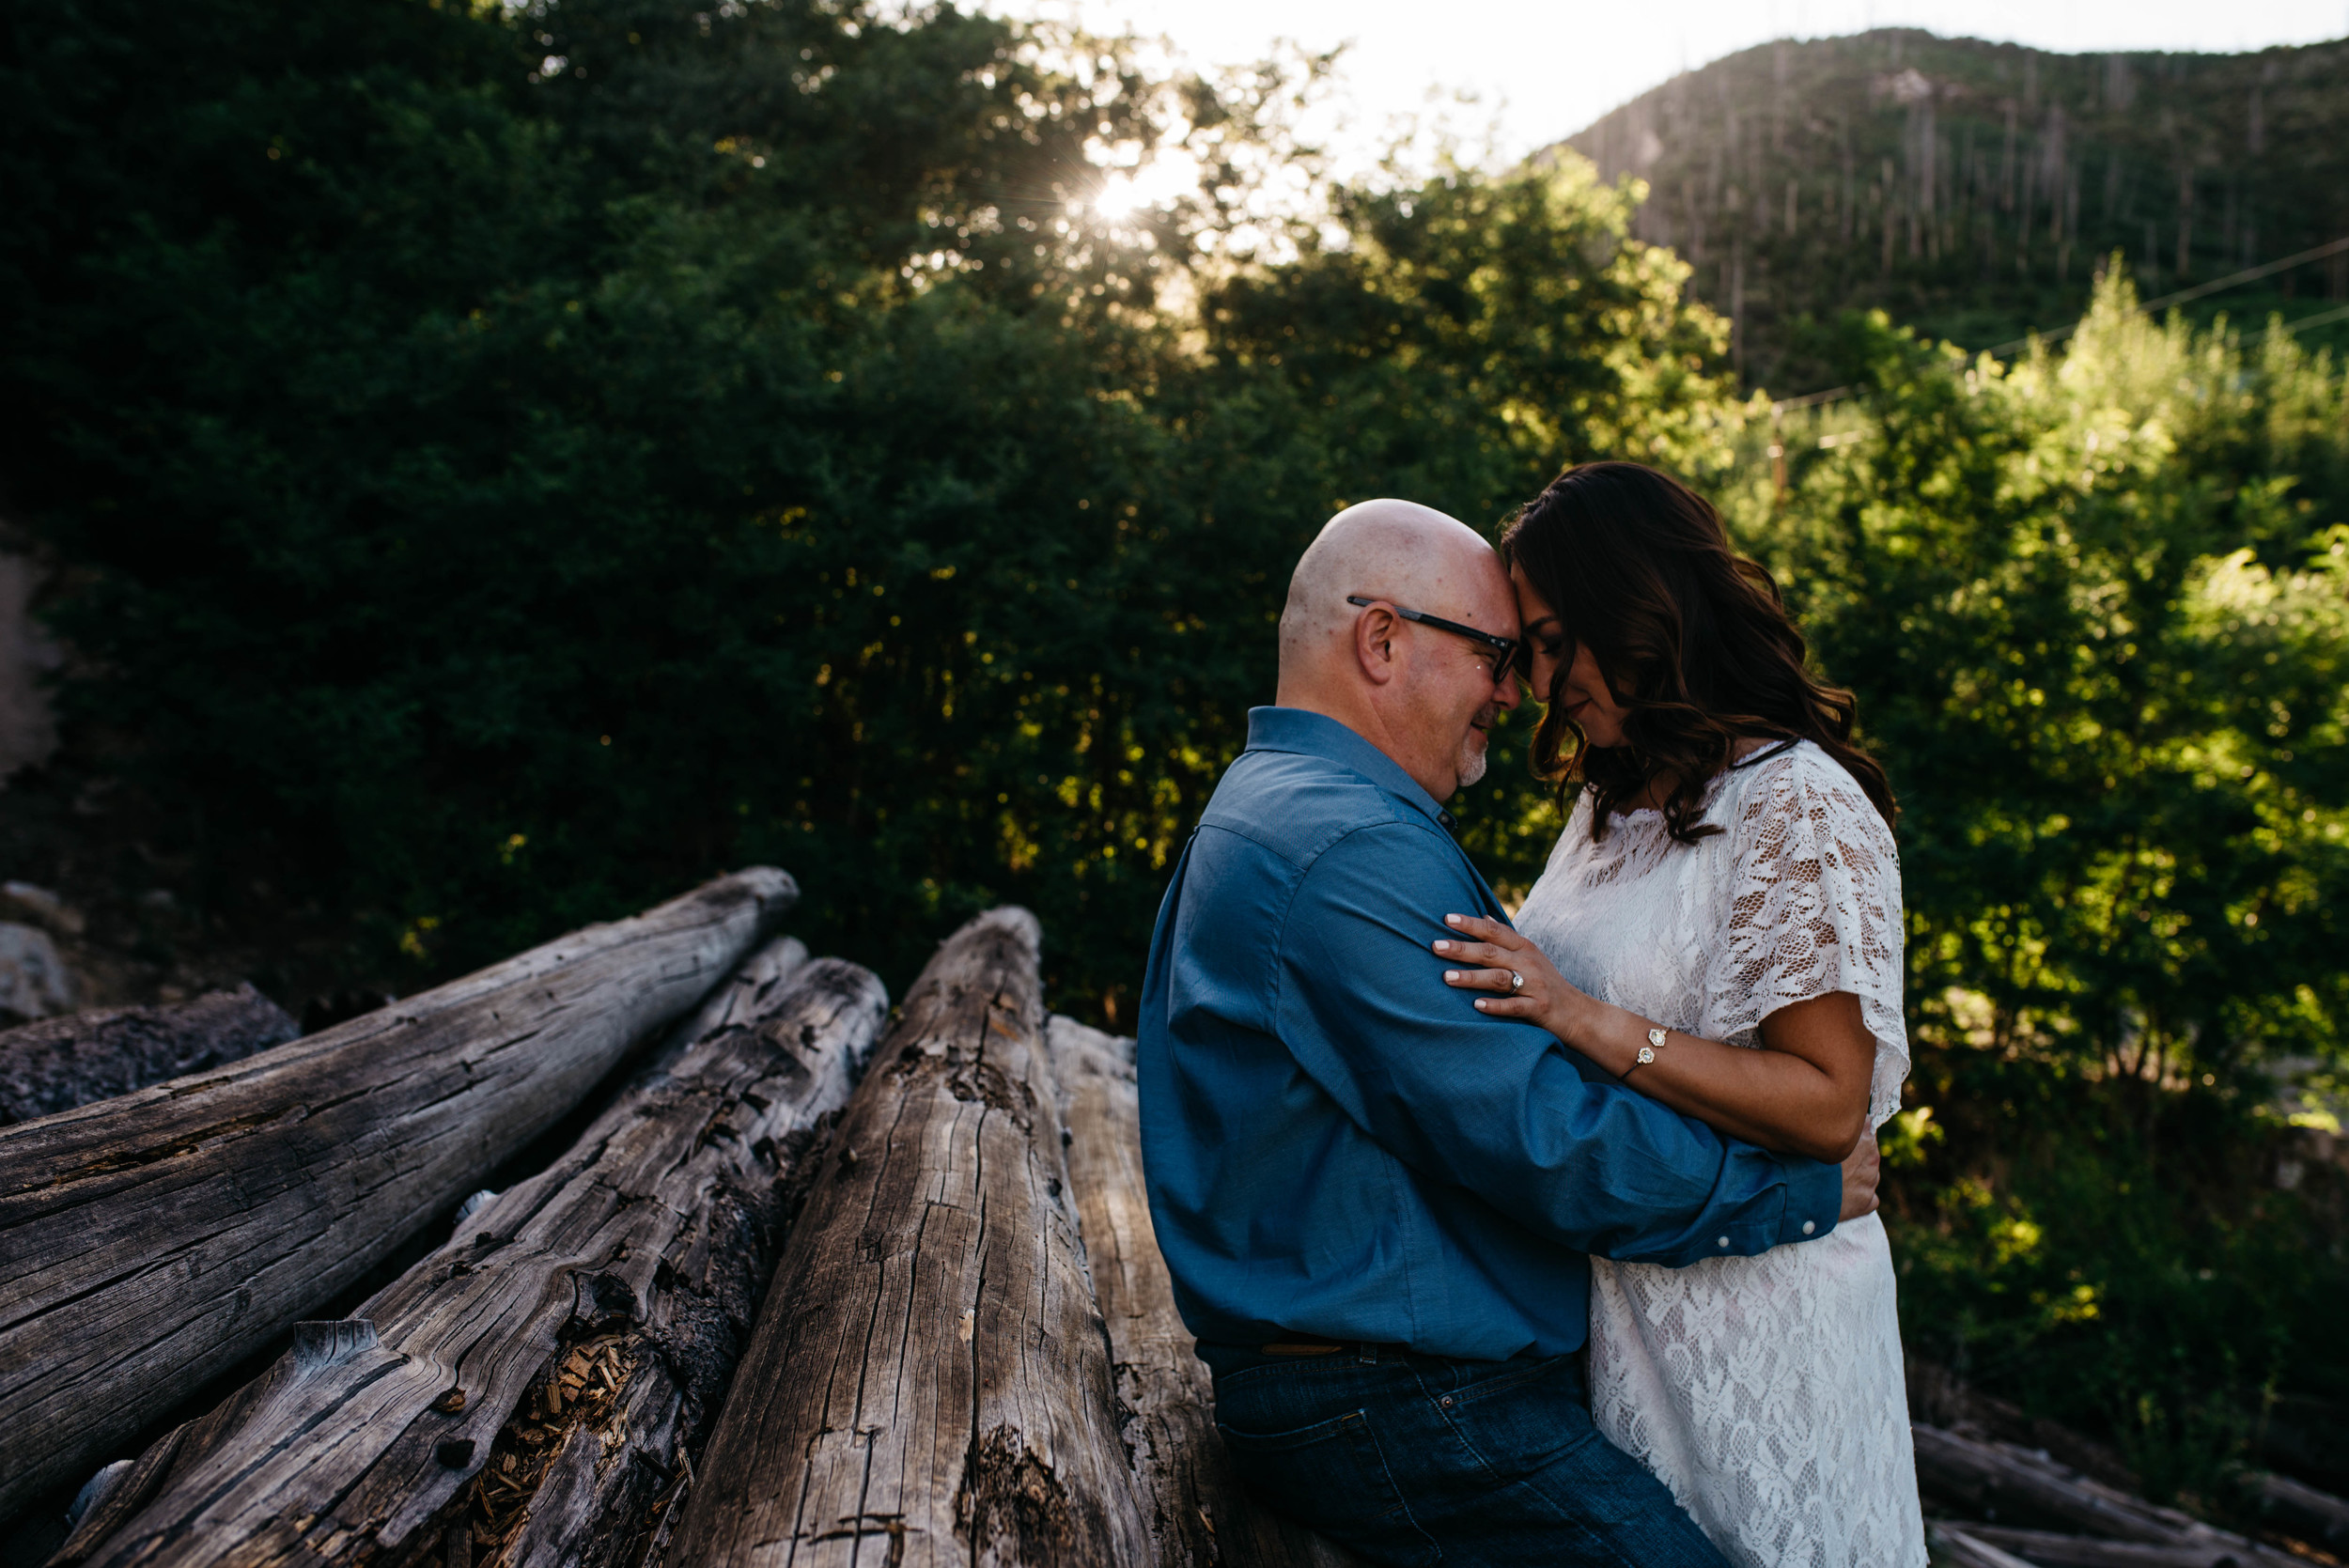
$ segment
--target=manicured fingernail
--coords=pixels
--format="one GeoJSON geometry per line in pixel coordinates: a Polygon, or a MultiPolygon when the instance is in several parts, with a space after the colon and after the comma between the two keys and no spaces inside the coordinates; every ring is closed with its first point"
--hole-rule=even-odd
{"type": "Polygon", "coordinates": [[[1474,1004],[1478,1010],[1486,1010],[1489,1004],[1486,1000],[1478,999],[1474,1004]]]}
{"type": "Polygon", "coordinates": [[[1464,917],[1457,914],[1451,914],[1446,917],[1447,924],[1454,926],[1459,926],[1465,923],[1464,917]]]}
{"type": "Polygon", "coordinates": [[[1456,970],[1447,970],[1444,977],[1448,981],[1457,981],[1460,977],[1460,971],[1456,970]]]}
{"type": "Polygon", "coordinates": [[[1438,939],[1433,944],[1434,950],[1438,952],[1449,952],[1452,945],[1448,940],[1438,939]]]}

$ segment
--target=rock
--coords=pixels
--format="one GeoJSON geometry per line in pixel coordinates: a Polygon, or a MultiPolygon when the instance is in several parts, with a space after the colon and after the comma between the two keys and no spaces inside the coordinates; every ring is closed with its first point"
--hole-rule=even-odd
{"type": "Polygon", "coordinates": [[[74,1004],[74,987],[71,976],[49,934],[35,926],[0,922],[0,1022],[15,1022],[49,1017],[70,1010],[74,1004]]]}

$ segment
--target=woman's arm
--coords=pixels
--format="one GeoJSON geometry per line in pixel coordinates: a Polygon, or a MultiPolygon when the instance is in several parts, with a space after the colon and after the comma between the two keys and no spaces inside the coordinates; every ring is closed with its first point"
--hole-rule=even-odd
{"type": "Polygon", "coordinates": [[[1474,1004],[1487,1014],[1533,1021],[1630,1086],[1719,1130],[1761,1146],[1832,1163],[1844,1161],[1864,1136],[1876,1048],[1856,994],[1842,990],[1784,1006],[1761,1020],[1762,1050],[1743,1048],[1673,1031],[1657,1047],[1649,1042],[1654,1021],[1592,998],[1563,979],[1535,945],[1501,922],[1452,914],[1446,923],[1461,936],[1433,943],[1437,956],[1463,968],[1446,970],[1447,984],[1481,993],[1474,1004]],[[1637,1060],[1643,1047],[1654,1052],[1651,1063],[1637,1060]]]}

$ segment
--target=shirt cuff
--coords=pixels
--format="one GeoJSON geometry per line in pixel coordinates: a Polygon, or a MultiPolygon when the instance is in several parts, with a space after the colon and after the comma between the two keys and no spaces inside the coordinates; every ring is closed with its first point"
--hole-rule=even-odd
{"type": "Polygon", "coordinates": [[[1837,1224],[1842,1202],[1842,1167],[1803,1158],[1781,1157],[1786,1174],[1787,1200],[1778,1239],[1781,1244],[1818,1239],[1831,1233],[1837,1224]]]}

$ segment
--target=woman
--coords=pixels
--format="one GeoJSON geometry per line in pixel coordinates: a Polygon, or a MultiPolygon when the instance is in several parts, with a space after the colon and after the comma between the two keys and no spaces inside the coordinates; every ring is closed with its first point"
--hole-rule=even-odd
{"type": "MultiPolygon", "coordinates": [[[[1855,703],[1805,671],[1805,646],[1765,568],[1734,553],[1715,508],[1673,479],[1635,463],[1603,462],[1569,469],[1515,519],[1501,542],[1523,617],[1524,675],[1548,706],[1533,743],[1537,768],[1582,785],[1563,835],[1512,930],[1500,923],[1452,916],[1458,938],[1434,943],[1452,985],[1477,992],[1480,1010],[1535,1020],[1625,1083],[1732,1135],[1781,1151],[1836,1162],[1895,1110],[1908,1063],[1901,997],[1903,931],[1891,794],[1882,768],[1851,743],[1855,703]]],[[[1921,1568],[1926,1559],[1905,1398],[1891,1264],[1881,1219],[1871,1214],[1820,1239],[1679,1269],[1593,1259],[1590,1376],[1594,1420],[1610,1440],[1651,1467],[1731,1560],[1750,1568],[1921,1568]]]]}

